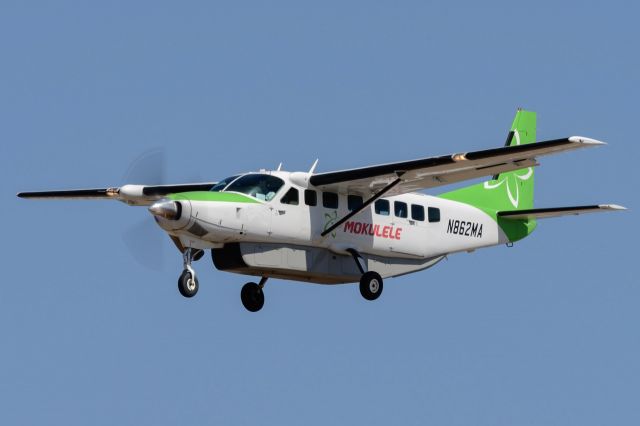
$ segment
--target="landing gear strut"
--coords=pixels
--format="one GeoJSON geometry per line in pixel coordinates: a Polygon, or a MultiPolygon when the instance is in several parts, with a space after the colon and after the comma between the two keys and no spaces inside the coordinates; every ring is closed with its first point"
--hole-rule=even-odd
{"type": "Polygon", "coordinates": [[[264,297],[263,288],[268,278],[269,277],[262,277],[259,284],[252,282],[247,283],[242,287],[241,294],[241,300],[243,305],[248,311],[253,312],[257,312],[263,307],[264,303],[264,297]]]}
{"type": "Polygon", "coordinates": [[[376,271],[367,271],[367,265],[364,259],[359,252],[353,249],[346,250],[351,254],[358,268],[362,274],[359,285],[361,295],[367,300],[372,301],[377,299],[381,295],[383,288],[383,281],[381,276],[376,271]]]}
{"type": "Polygon", "coordinates": [[[195,296],[198,291],[199,286],[197,277],[194,270],[191,266],[191,262],[202,257],[203,251],[201,250],[195,250],[191,248],[186,248],[183,253],[183,259],[184,269],[178,280],[178,289],[181,295],[187,298],[195,296]]]}

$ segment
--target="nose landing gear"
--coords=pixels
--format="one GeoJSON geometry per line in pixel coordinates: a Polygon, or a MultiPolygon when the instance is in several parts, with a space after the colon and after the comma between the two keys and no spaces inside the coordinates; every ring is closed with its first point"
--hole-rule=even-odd
{"type": "Polygon", "coordinates": [[[197,249],[186,248],[183,253],[183,259],[184,269],[178,280],[178,289],[181,295],[187,298],[191,298],[197,294],[199,287],[198,280],[195,271],[191,266],[192,261],[196,261],[201,258],[205,251],[197,249]]]}
{"type": "Polygon", "coordinates": [[[188,298],[195,296],[198,290],[199,286],[198,280],[194,273],[192,269],[191,270],[185,269],[180,276],[178,280],[178,289],[181,295],[188,298]]]}

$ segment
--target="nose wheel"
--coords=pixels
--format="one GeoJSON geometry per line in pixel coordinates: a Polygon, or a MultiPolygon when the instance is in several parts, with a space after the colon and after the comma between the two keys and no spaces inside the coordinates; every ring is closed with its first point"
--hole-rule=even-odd
{"type": "Polygon", "coordinates": [[[197,260],[202,257],[203,251],[190,248],[186,248],[183,253],[183,259],[184,269],[178,280],[178,289],[181,295],[187,298],[191,298],[197,294],[199,287],[198,279],[194,270],[191,266],[192,261],[197,260]]]}
{"type": "Polygon", "coordinates": [[[178,280],[178,289],[181,295],[188,298],[195,296],[198,291],[199,285],[198,280],[192,270],[185,269],[180,276],[178,280]]]}

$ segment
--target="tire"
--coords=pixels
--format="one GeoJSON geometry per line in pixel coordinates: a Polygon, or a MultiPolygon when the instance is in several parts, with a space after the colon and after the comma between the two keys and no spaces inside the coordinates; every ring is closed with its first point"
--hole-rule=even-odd
{"type": "Polygon", "coordinates": [[[187,298],[191,298],[197,294],[199,287],[197,276],[192,278],[192,273],[185,269],[180,276],[178,282],[178,289],[181,295],[187,298]]]}
{"type": "Polygon", "coordinates": [[[250,282],[245,284],[242,288],[241,293],[241,300],[243,305],[248,311],[253,312],[257,312],[263,307],[264,303],[264,294],[262,290],[259,285],[253,282],[250,282]]]}
{"type": "Polygon", "coordinates": [[[372,271],[368,271],[362,275],[359,286],[361,295],[367,300],[375,300],[381,295],[383,288],[383,281],[380,275],[376,272],[372,271]]]}

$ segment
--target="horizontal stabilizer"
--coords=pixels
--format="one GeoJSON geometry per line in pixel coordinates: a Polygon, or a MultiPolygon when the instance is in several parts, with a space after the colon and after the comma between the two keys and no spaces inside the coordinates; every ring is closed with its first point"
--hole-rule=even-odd
{"type": "Polygon", "coordinates": [[[571,215],[577,215],[587,213],[610,211],[615,211],[626,210],[626,208],[615,204],[603,204],[599,205],[594,205],[567,207],[544,208],[538,209],[507,211],[499,211],[497,216],[505,219],[535,219],[550,218],[571,215]]]}

